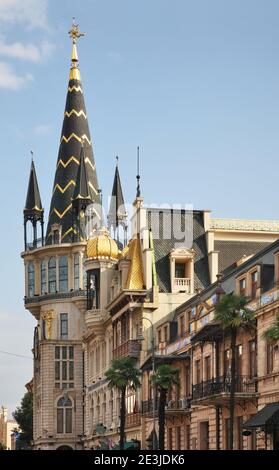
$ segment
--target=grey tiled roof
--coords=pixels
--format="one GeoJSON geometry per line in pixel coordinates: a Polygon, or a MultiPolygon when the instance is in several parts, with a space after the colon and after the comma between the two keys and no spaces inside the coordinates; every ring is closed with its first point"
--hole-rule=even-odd
{"type": "Polygon", "coordinates": [[[170,269],[169,255],[172,250],[180,246],[183,246],[194,250],[194,270],[195,274],[194,283],[194,288],[204,288],[210,284],[206,239],[204,228],[203,212],[199,211],[189,212],[191,211],[170,210],[148,209],[148,227],[153,229],[155,258],[159,288],[161,292],[171,292],[170,269]],[[175,237],[176,230],[186,231],[186,239],[184,242],[175,237]],[[171,235],[169,237],[163,236],[163,230],[171,235]],[[175,219],[174,214],[181,216],[175,219]],[[159,236],[154,235],[157,229],[159,236]],[[151,213],[152,215],[152,225],[151,222],[151,213]]]}
{"type": "Polygon", "coordinates": [[[249,256],[250,255],[258,253],[261,250],[269,245],[269,243],[260,242],[228,241],[215,241],[214,249],[219,252],[219,272],[223,272],[227,268],[232,265],[239,260],[245,255],[249,256]]]}

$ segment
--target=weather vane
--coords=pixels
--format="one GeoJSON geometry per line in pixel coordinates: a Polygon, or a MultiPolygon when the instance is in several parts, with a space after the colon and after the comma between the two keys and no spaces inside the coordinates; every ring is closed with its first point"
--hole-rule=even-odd
{"type": "Polygon", "coordinates": [[[85,36],[85,33],[83,33],[79,30],[79,26],[76,22],[75,24],[75,17],[73,17],[73,21],[71,30],[69,31],[69,35],[72,39],[74,44],[76,44],[78,38],[85,36]]]}

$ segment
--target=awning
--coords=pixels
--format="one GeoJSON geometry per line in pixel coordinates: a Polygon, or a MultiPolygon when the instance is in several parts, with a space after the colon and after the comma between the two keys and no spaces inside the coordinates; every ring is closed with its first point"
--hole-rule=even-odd
{"type": "Polygon", "coordinates": [[[278,423],[279,423],[279,402],[275,402],[277,403],[268,404],[256,414],[249,419],[248,421],[243,424],[243,428],[267,428],[273,424],[278,423]]]}
{"type": "Polygon", "coordinates": [[[220,322],[214,321],[212,321],[200,329],[196,334],[192,336],[191,341],[192,344],[202,341],[205,341],[212,342],[222,338],[223,336],[223,330],[221,326],[220,322]]]}
{"type": "MultiPolygon", "coordinates": [[[[155,367],[156,367],[163,364],[171,364],[172,362],[176,362],[182,360],[190,359],[190,354],[183,353],[185,354],[175,355],[155,355],[155,367]]],[[[141,366],[140,369],[144,371],[152,368],[152,355],[150,355],[141,366]]]]}

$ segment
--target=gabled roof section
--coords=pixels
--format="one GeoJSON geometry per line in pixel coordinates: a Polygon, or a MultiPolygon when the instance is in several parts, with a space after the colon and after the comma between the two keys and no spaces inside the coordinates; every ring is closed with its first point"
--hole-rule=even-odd
{"type": "Polygon", "coordinates": [[[35,212],[42,212],[43,210],[40,196],[38,183],[35,168],[34,161],[32,160],[30,172],[28,188],[26,201],[24,211],[25,213],[30,212],[28,213],[35,212]]]}
{"type": "Polygon", "coordinates": [[[125,254],[125,259],[130,260],[130,265],[126,283],[125,289],[134,290],[142,290],[145,288],[144,283],[144,278],[142,261],[141,252],[141,244],[140,239],[137,235],[137,237],[133,239],[129,242],[128,248],[125,254]]]}
{"type": "Polygon", "coordinates": [[[84,147],[82,142],[80,156],[80,163],[78,168],[78,172],[76,182],[76,184],[73,196],[73,200],[82,199],[86,199],[91,200],[91,197],[89,185],[87,170],[85,162],[84,147]]]}
{"type": "Polygon", "coordinates": [[[115,173],[112,191],[111,199],[110,208],[108,216],[108,222],[110,227],[112,226],[115,230],[126,218],[126,212],[123,193],[122,188],[120,176],[117,162],[115,173]]]}

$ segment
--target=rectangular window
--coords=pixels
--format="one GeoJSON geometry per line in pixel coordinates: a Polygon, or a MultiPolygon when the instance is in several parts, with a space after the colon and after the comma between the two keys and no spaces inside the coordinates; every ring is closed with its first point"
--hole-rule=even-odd
{"type": "Polygon", "coordinates": [[[67,347],[63,346],[55,346],[55,388],[60,389],[74,388],[74,347],[72,346],[67,347]]]}
{"type": "Polygon", "coordinates": [[[185,332],[186,328],[185,323],[185,317],[183,314],[179,319],[179,328],[180,336],[183,336],[185,332]]]}
{"type": "Polygon", "coordinates": [[[47,267],[46,260],[45,262],[44,259],[41,263],[41,294],[44,295],[46,293],[47,289],[46,269],[47,267]]]}
{"type": "Polygon", "coordinates": [[[224,374],[226,377],[229,373],[230,369],[230,350],[228,349],[227,348],[224,352],[224,374]]]}
{"type": "Polygon", "coordinates": [[[59,291],[62,292],[67,292],[68,290],[68,260],[67,256],[61,256],[59,260],[59,291]]]}
{"type": "Polygon", "coordinates": [[[226,450],[229,450],[230,448],[230,419],[228,418],[226,419],[225,420],[225,446],[226,450]]]}
{"type": "Polygon", "coordinates": [[[167,342],[168,342],[168,328],[166,325],[164,328],[164,341],[167,342]]]}
{"type": "Polygon", "coordinates": [[[176,428],[176,446],[175,450],[180,450],[181,448],[181,427],[179,426],[177,427],[176,428]]]}
{"type": "Polygon", "coordinates": [[[175,278],[185,278],[185,263],[175,263],[175,278]]]}
{"type": "Polygon", "coordinates": [[[257,375],[257,369],[256,350],[256,344],[255,340],[253,340],[249,342],[249,366],[250,378],[256,377],[257,375]]]}
{"type": "Polygon", "coordinates": [[[173,428],[168,428],[168,449],[166,450],[172,450],[173,448],[173,428]]]}
{"type": "Polygon", "coordinates": [[[63,433],[63,410],[62,408],[58,408],[57,411],[57,433],[63,433]]]}
{"type": "Polygon", "coordinates": [[[251,274],[251,297],[254,299],[256,296],[258,284],[258,273],[259,272],[255,271],[251,274]]]}
{"type": "Polygon", "coordinates": [[[196,376],[196,384],[199,384],[201,381],[201,362],[200,360],[196,360],[195,362],[196,376]]]}
{"type": "Polygon", "coordinates": [[[160,344],[162,341],[162,333],[160,328],[158,331],[158,343],[160,344]]]}
{"type": "Polygon", "coordinates": [[[245,296],[246,294],[246,279],[244,278],[239,281],[239,291],[240,295],[245,296]]]}
{"type": "Polygon", "coordinates": [[[72,433],[72,409],[70,408],[66,408],[66,433],[72,433]]]}
{"type": "Polygon", "coordinates": [[[186,425],[184,429],[185,435],[185,450],[190,450],[190,425],[186,425]]]}
{"type": "Polygon", "coordinates": [[[274,347],[272,344],[268,343],[267,344],[266,351],[267,359],[267,363],[266,361],[267,367],[267,374],[269,374],[273,373],[274,365],[274,347]]]}
{"type": "Polygon", "coordinates": [[[242,363],[243,353],[243,349],[242,345],[238,345],[237,347],[236,345],[236,372],[237,376],[242,376],[242,363]]]}
{"type": "Polygon", "coordinates": [[[212,357],[208,356],[206,357],[205,358],[205,381],[207,381],[211,379],[211,358],[212,357]]]}
{"type": "Polygon", "coordinates": [[[186,397],[189,397],[191,394],[190,377],[190,367],[188,364],[185,368],[185,391],[186,397]]]}
{"type": "Polygon", "coordinates": [[[63,340],[67,340],[68,338],[68,315],[69,314],[64,313],[60,314],[60,339],[63,340]]]}
{"type": "Polygon", "coordinates": [[[79,288],[80,269],[79,260],[80,256],[79,253],[76,253],[74,256],[74,290],[78,290],[79,288]]]}

